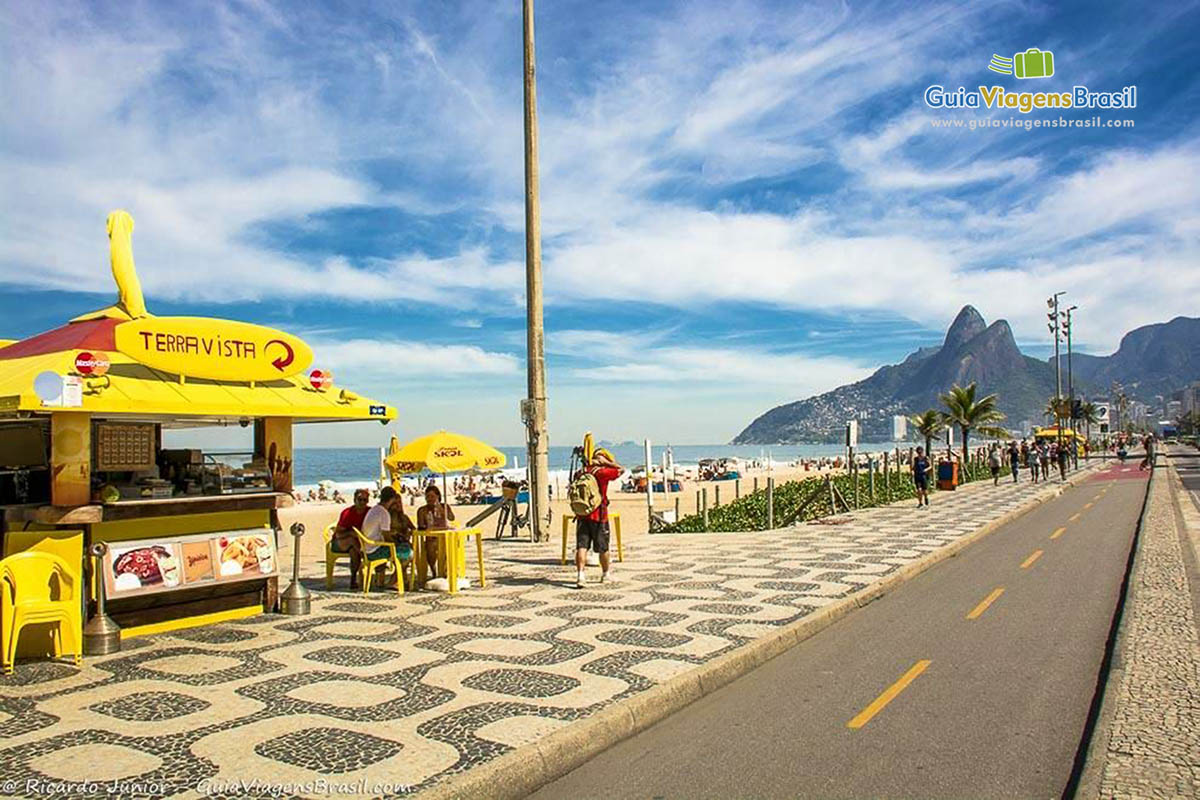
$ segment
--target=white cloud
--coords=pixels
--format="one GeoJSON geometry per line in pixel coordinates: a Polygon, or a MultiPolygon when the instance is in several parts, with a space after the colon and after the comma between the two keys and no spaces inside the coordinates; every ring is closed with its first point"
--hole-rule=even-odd
{"type": "MultiPolygon", "coordinates": [[[[1007,317],[1022,340],[1042,338],[1041,298],[1064,287],[1080,305],[1079,338],[1103,349],[1134,325],[1194,312],[1200,304],[1200,162],[1195,138],[1154,145],[1120,132],[1069,151],[1042,132],[952,132],[931,129],[913,83],[932,72],[950,79],[964,70],[964,52],[1009,11],[994,4],[863,7],[834,2],[772,7],[742,0],[731,4],[686,3],[671,11],[632,7],[618,19],[589,18],[589,35],[569,47],[540,39],[543,226],[548,303],[648,301],[695,311],[732,300],[786,309],[871,310],[940,327],[966,302],[990,318],[1007,317]],[[740,199],[742,186],[777,180],[786,203],[740,199]],[[838,174],[831,184],[788,177],[814,164],[838,174]]],[[[523,230],[519,14],[484,2],[456,16],[441,6],[373,9],[367,23],[323,9],[252,0],[182,8],[160,3],[116,20],[89,4],[16,2],[0,21],[5,45],[0,132],[0,283],[110,293],[103,216],[123,205],[137,218],[134,248],[152,308],[155,297],[220,302],[320,295],[335,306],[359,302],[416,303],[445,310],[449,325],[474,329],[482,317],[514,312],[523,300],[521,260],[476,243],[360,259],[349,241],[331,258],[269,250],[249,234],[266,221],[295,222],[335,208],[397,206],[419,215],[458,209],[492,216],[510,236],[523,230]]],[[[667,329],[633,334],[552,334],[550,352],[587,353],[607,380],[630,386],[701,381],[712,364],[748,384],[796,394],[828,388],[861,370],[860,365],[758,351],[681,346],[667,329]]],[[[339,371],[427,368],[461,376],[519,374],[516,359],[478,347],[388,342],[353,351],[329,344],[339,371]]]]}
{"type": "Polygon", "coordinates": [[[491,352],[476,346],[464,345],[440,345],[409,341],[351,339],[335,341],[316,340],[308,342],[314,351],[316,366],[326,365],[337,374],[342,371],[366,380],[385,378],[407,379],[416,378],[434,382],[443,378],[460,378],[466,376],[511,376],[521,372],[522,364],[517,358],[507,353],[491,352]]]}

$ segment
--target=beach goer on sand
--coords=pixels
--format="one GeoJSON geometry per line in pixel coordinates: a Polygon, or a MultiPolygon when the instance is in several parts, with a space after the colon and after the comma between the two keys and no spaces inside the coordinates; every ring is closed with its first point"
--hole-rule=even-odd
{"type": "Polygon", "coordinates": [[[369,494],[366,489],[356,489],[353,496],[353,504],[341,512],[332,539],[333,549],[338,552],[344,552],[350,554],[351,568],[351,591],[356,590],[361,567],[362,547],[356,531],[362,531],[369,508],[368,502],[369,494]]]}
{"type": "MultiPolygon", "coordinates": [[[[431,484],[426,488],[424,493],[426,504],[418,509],[417,520],[417,527],[421,530],[445,530],[450,527],[449,523],[455,520],[454,512],[450,505],[442,502],[442,495],[440,489],[435,485],[431,484]]],[[[425,552],[425,560],[429,568],[431,577],[437,577],[438,553],[438,540],[431,537],[424,540],[425,552]]]]}
{"type": "Polygon", "coordinates": [[[918,507],[928,506],[928,487],[929,475],[933,469],[930,459],[925,455],[923,447],[918,447],[912,463],[912,471],[918,503],[918,507]]]}
{"type": "MultiPolygon", "coordinates": [[[[379,502],[368,511],[363,523],[362,532],[365,538],[375,544],[382,545],[394,542],[393,536],[392,519],[393,512],[400,510],[401,506],[399,494],[390,486],[386,486],[379,492],[379,502]]],[[[385,553],[376,550],[366,554],[369,559],[373,557],[382,557],[385,553]]],[[[382,580],[386,568],[381,566],[377,576],[382,580]]],[[[397,555],[403,559],[403,555],[398,547],[397,555]]],[[[406,555],[411,558],[411,548],[406,555]]],[[[396,576],[397,581],[401,578],[396,576]]]]}
{"type": "Polygon", "coordinates": [[[623,473],[624,469],[607,450],[600,448],[595,451],[591,461],[583,469],[595,479],[599,491],[600,501],[596,508],[588,514],[576,517],[576,548],[577,588],[583,588],[586,580],[585,569],[588,549],[596,550],[602,570],[601,583],[610,580],[608,485],[623,473]]]}
{"type": "Polygon", "coordinates": [[[994,486],[998,486],[1002,462],[998,444],[993,444],[989,450],[988,459],[988,463],[993,479],[994,486]]]}

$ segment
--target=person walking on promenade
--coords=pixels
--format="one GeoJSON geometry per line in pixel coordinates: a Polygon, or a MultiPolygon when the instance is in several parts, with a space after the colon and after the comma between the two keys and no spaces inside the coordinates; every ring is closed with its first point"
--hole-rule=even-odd
{"type": "Polygon", "coordinates": [[[998,444],[992,444],[988,454],[988,463],[993,479],[993,485],[998,487],[1002,461],[999,450],[998,444]]]}
{"type": "Polygon", "coordinates": [[[1040,466],[1039,459],[1040,455],[1039,450],[1039,443],[1035,440],[1029,448],[1027,464],[1030,470],[1031,478],[1032,483],[1036,484],[1039,480],[1039,472],[1040,466]]]}
{"type": "Polygon", "coordinates": [[[1144,457],[1139,466],[1139,470],[1143,471],[1148,468],[1152,469],[1155,459],[1154,449],[1155,447],[1155,437],[1151,434],[1147,434],[1143,439],[1144,457]]]}
{"type": "Polygon", "coordinates": [[[1049,481],[1050,455],[1050,447],[1048,443],[1042,442],[1039,447],[1038,456],[1041,468],[1041,476],[1043,481],[1049,481]]]}
{"type": "Polygon", "coordinates": [[[1060,481],[1065,483],[1069,456],[1068,445],[1067,444],[1057,445],[1055,454],[1060,474],[1060,481]]]}
{"type": "Polygon", "coordinates": [[[1013,482],[1017,483],[1019,478],[1020,458],[1020,452],[1015,441],[1010,441],[1008,451],[1008,458],[1011,466],[1013,482]]]}
{"type": "Polygon", "coordinates": [[[929,476],[933,469],[930,459],[925,455],[923,447],[917,447],[915,456],[912,463],[912,471],[918,503],[918,507],[928,506],[928,486],[929,476]]]}
{"type": "Polygon", "coordinates": [[[593,453],[591,461],[581,471],[594,478],[600,501],[593,510],[586,514],[576,516],[576,555],[575,559],[577,571],[576,588],[584,588],[586,580],[586,558],[590,548],[598,553],[602,571],[601,583],[609,580],[610,572],[608,498],[608,485],[619,477],[625,470],[606,449],[600,448],[593,453]]]}

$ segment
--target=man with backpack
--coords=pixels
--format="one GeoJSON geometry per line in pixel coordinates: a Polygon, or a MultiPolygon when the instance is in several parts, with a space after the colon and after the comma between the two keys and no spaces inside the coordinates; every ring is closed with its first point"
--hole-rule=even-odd
{"type": "Polygon", "coordinates": [[[609,578],[610,565],[607,491],[609,483],[618,478],[624,471],[608,451],[601,448],[594,452],[590,461],[574,476],[568,491],[568,497],[572,510],[576,516],[576,548],[577,588],[583,588],[586,581],[585,567],[588,550],[593,548],[598,554],[602,570],[601,583],[606,582],[609,578]]]}

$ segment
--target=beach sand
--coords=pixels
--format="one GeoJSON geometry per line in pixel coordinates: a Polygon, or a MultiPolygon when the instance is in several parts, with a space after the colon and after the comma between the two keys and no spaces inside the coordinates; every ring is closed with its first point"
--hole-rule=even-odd
{"type": "MultiPolygon", "coordinates": [[[[722,505],[732,501],[737,490],[744,495],[753,491],[754,479],[758,479],[760,489],[765,489],[767,477],[773,477],[777,485],[790,481],[818,475],[839,473],[841,469],[827,468],[823,470],[776,466],[773,470],[751,470],[737,482],[740,486],[735,491],[735,481],[682,481],[682,491],[665,494],[656,492],[654,498],[655,511],[673,510],[678,497],[681,517],[696,513],[696,491],[707,488],[709,509],[715,506],[718,487],[722,505]]],[[[336,521],[344,504],[303,502],[278,512],[285,534],[293,523],[302,522],[307,531],[302,541],[302,560],[306,562],[324,560],[323,529],[336,521]]],[[[623,544],[649,534],[646,494],[609,491],[610,511],[621,515],[623,544]]],[[[559,553],[561,545],[561,520],[564,514],[571,514],[564,498],[552,500],[553,517],[550,528],[550,540],[546,545],[551,552],[559,553]]],[[[486,505],[454,505],[455,516],[459,522],[465,522],[486,509],[486,505]]],[[[291,537],[284,534],[280,543],[284,575],[290,575],[291,537]]],[[[497,522],[494,516],[481,523],[486,540],[493,540],[497,522]]],[[[416,509],[405,500],[404,510],[415,523],[416,509]]],[[[521,538],[528,539],[528,529],[522,529],[521,538]]],[[[345,574],[344,565],[338,574],[345,574]]],[[[556,498],[560,490],[556,488],[556,498]]]]}

